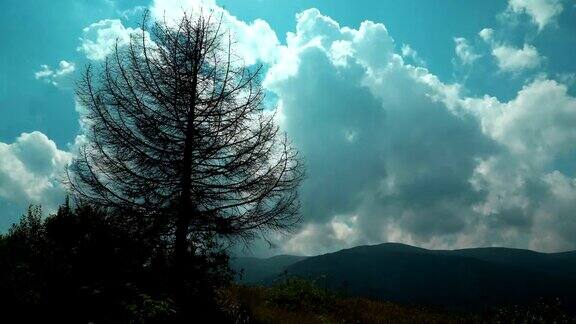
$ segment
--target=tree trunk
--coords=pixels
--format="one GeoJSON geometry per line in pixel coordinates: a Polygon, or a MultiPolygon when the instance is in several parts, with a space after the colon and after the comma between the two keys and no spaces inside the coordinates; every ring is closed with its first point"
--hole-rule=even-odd
{"type": "Polygon", "coordinates": [[[196,36],[196,45],[193,62],[192,71],[192,78],[190,88],[186,89],[190,95],[189,107],[187,116],[186,135],[183,156],[183,166],[181,184],[181,193],[179,211],[178,217],[176,222],[174,255],[175,259],[176,281],[179,302],[182,307],[186,301],[187,296],[186,289],[187,272],[189,260],[189,254],[188,250],[190,246],[188,238],[189,227],[195,209],[191,198],[192,184],[191,180],[193,169],[192,153],[194,144],[195,129],[194,131],[195,109],[197,98],[197,89],[199,66],[201,59],[199,51],[202,47],[201,35],[197,31],[196,36]]]}

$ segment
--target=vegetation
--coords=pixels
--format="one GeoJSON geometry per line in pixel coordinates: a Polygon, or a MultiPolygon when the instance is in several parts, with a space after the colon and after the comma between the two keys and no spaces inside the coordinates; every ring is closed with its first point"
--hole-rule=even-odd
{"type": "MultiPolygon", "coordinates": [[[[76,89],[77,97],[83,108],[86,142],[75,157],[68,171],[67,182],[75,202],[80,206],[78,218],[73,222],[86,222],[85,213],[90,214],[88,228],[71,228],[76,234],[92,238],[92,226],[110,232],[111,237],[102,236],[100,244],[122,254],[120,262],[134,262],[128,266],[121,263],[110,275],[113,282],[123,281],[132,288],[131,276],[141,276],[152,265],[160,266],[150,271],[167,287],[160,295],[146,293],[135,291],[129,309],[140,317],[169,311],[175,302],[179,321],[186,321],[214,308],[210,301],[215,288],[230,281],[225,244],[249,240],[270,230],[287,231],[299,220],[298,187],[303,177],[302,163],[286,137],[280,133],[273,114],[264,111],[264,95],[259,81],[260,68],[247,67],[234,53],[233,40],[221,21],[210,15],[183,15],[179,21],[149,23],[144,15],[140,34],[132,35],[128,46],[117,46],[101,66],[88,66],[76,89]],[[118,271],[130,273],[122,278],[114,277],[118,271]],[[151,312],[141,312],[138,307],[144,307],[151,312]]],[[[65,233],[44,235],[50,225],[39,222],[33,224],[33,231],[41,231],[38,246],[27,247],[41,259],[45,254],[38,249],[59,243],[65,233]]],[[[84,242],[81,236],[64,248],[80,252],[69,257],[85,266],[100,248],[84,250],[84,244],[97,245],[94,241],[84,242]]],[[[29,236],[28,223],[23,222],[8,237],[16,238],[22,230],[29,236]]],[[[48,262],[69,264],[69,260],[41,260],[48,262]]],[[[93,273],[79,272],[84,280],[93,273]]],[[[130,298],[119,291],[115,298],[130,298]]],[[[92,288],[101,295],[102,289],[92,288]]],[[[146,280],[159,281],[151,276],[146,280]]],[[[41,295],[41,301],[50,297],[41,295]]],[[[104,262],[99,267],[110,265],[104,262]]]]}
{"type": "Polygon", "coordinates": [[[517,306],[497,307],[475,312],[465,312],[413,305],[403,305],[395,303],[358,297],[348,298],[342,295],[321,289],[312,282],[300,279],[291,279],[271,287],[255,287],[236,285],[220,292],[219,299],[230,319],[235,319],[235,323],[282,323],[286,324],[331,323],[572,323],[576,322],[576,317],[568,315],[558,301],[552,302],[539,302],[531,305],[517,306]]]}
{"type": "MultiPolygon", "coordinates": [[[[496,305],[530,304],[542,299],[549,301],[559,298],[567,308],[576,309],[576,280],[573,276],[576,272],[576,256],[564,253],[538,253],[526,250],[504,249],[431,250],[418,248],[405,245],[384,243],[379,245],[361,246],[322,255],[308,257],[302,260],[293,259],[291,264],[283,263],[283,269],[274,273],[263,273],[268,267],[254,266],[249,262],[233,262],[232,266],[244,268],[248,278],[254,278],[253,274],[256,270],[265,280],[250,282],[268,284],[272,282],[280,271],[286,270],[290,275],[305,278],[321,278],[320,283],[332,290],[346,292],[351,295],[366,296],[407,304],[421,304],[472,310],[477,310],[496,305]]],[[[277,260],[265,260],[264,265],[277,260]]]]}
{"type": "MultiPolygon", "coordinates": [[[[0,239],[0,300],[5,318],[16,317],[22,322],[44,321],[63,323],[155,323],[176,322],[181,320],[182,306],[175,302],[171,280],[173,264],[161,239],[153,245],[135,223],[128,226],[117,221],[125,219],[87,206],[72,208],[66,202],[56,214],[43,218],[39,207],[32,206],[22,220],[0,239]]],[[[196,261],[196,270],[189,275],[196,281],[186,287],[190,296],[200,295],[204,298],[191,298],[184,306],[191,318],[197,322],[240,323],[375,323],[402,322],[450,323],[461,322],[480,323],[487,322],[514,323],[570,323],[576,321],[558,301],[540,301],[530,305],[495,308],[472,313],[346,296],[346,292],[328,290],[324,281],[314,282],[285,275],[278,278],[277,283],[269,287],[254,287],[230,284],[232,273],[228,268],[228,259],[225,253],[205,253],[205,258],[196,261]]]]}
{"type": "Polygon", "coordinates": [[[296,323],[300,324],[309,323],[387,323],[391,322],[420,323],[453,323],[477,319],[474,315],[460,314],[418,307],[403,306],[398,304],[361,298],[348,298],[333,293],[327,292],[308,281],[300,279],[292,279],[269,288],[261,287],[233,286],[221,294],[221,298],[230,316],[236,316],[239,322],[252,323],[296,323]]]}
{"type": "MultiPolygon", "coordinates": [[[[182,313],[181,305],[176,305],[170,279],[173,275],[173,264],[168,255],[169,249],[162,240],[151,240],[136,224],[118,223],[124,218],[84,205],[74,209],[65,203],[57,213],[43,219],[40,207],[31,206],[18,225],[14,225],[8,233],[0,237],[0,299],[4,316],[17,316],[21,322],[46,321],[81,323],[111,323],[159,323],[178,320],[178,315],[182,313]]],[[[228,284],[231,277],[226,254],[217,252],[202,254],[203,259],[194,260],[195,266],[189,274],[194,284],[187,287],[191,296],[202,294],[203,298],[192,298],[184,305],[189,313],[198,318],[218,318],[219,314],[214,298],[214,291],[228,284]]]]}

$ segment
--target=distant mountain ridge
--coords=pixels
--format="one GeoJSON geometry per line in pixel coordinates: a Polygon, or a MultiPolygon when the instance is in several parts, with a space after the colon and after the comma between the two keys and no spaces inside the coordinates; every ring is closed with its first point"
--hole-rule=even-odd
{"type": "Polygon", "coordinates": [[[368,296],[398,302],[471,308],[494,304],[515,304],[530,303],[541,298],[548,299],[559,298],[564,302],[576,306],[576,251],[557,253],[542,253],[528,250],[505,248],[478,248],[454,250],[430,250],[397,243],[383,243],[385,244],[360,246],[331,253],[310,257],[280,256],[267,259],[239,258],[233,264],[234,269],[244,269],[245,276],[241,282],[252,284],[270,284],[277,280],[282,280],[282,273],[316,280],[321,285],[347,294],[368,296]]]}
{"type": "Polygon", "coordinates": [[[283,255],[279,255],[268,258],[242,257],[231,259],[231,265],[233,269],[239,272],[237,278],[239,282],[251,284],[265,284],[269,282],[271,277],[283,273],[287,267],[307,258],[303,256],[283,255]]]}

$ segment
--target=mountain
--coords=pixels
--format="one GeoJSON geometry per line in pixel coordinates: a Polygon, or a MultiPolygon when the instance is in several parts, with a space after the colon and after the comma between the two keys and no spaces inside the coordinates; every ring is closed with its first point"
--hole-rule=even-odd
{"type": "Polygon", "coordinates": [[[534,271],[546,273],[552,275],[564,276],[576,278],[576,251],[557,253],[541,253],[529,250],[506,248],[476,248],[472,249],[466,249],[447,251],[440,251],[444,253],[475,258],[481,260],[494,263],[520,267],[534,271]]]}
{"type": "Polygon", "coordinates": [[[275,276],[281,275],[287,267],[295,263],[308,258],[303,256],[283,255],[280,255],[269,258],[241,257],[231,259],[231,265],[234,270],[241,273],[237,278],[239,282],[250,284],[264,284],[269,281],[275,276]]]}
{"type": "Polygon", "coordinates": [[[285,269],[289,275],[314,279],[322,286],[351,295],[359,295],[405,303],[445,306],[463,308],[479,308],[490,305],[501,304],[525,304],[544,299],[560,298],[564,303],[576,306],[576,252],[554,253],[540,253],[528,250],[501,248],[484,248],[453,250],[431,250],[395,243],[386,243],[372,246],[361,246],[332,253],[307,258],[283,256],[267,259],[252,259],[248,262],[243,263],[246,272],[256,274],[244,282],[269,284],[280,279],[279,276],[285,269]]]}

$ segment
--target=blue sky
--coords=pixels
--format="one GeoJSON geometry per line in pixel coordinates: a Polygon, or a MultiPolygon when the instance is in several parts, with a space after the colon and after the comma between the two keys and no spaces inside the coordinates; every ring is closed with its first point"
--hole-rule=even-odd
{"type": "Polygon", "coordinates": [[[361,244],[395,241],[437,248],[502,245],[549,251],[576,249],[576,216],[572,215],[576,202],[576,63],[573,57],[576,46],[576,5],[572,0],[452,1],[251,0],[243,1],[221,0],[97,0],[27,1],[5,0],[0,11],[1,44],[0,61],[0,209],[0,230],[5,230],[21,214],[29,203],[40,203],[50,212],[61,202],[66,192],[60,183],[61,175],[82,140],[81,115],[74,99],[74,81],[87,64],[99,64],[117,38],[124,44],[137,25],[144,10],[150,9],[153,19],[176,19],[182,11],[206,7],[221,11],[238,42],[237,52],[250,64],[262,63],[266,68],[263,84],[278,109],[280,126],[288,133],[308,163],[308,178],[302,188],[303,222],[292,237],[269,234],[278,247],[269,251],[257,242],[252,251],[259,255],[282,253],[313,254],[361,244]]]}

